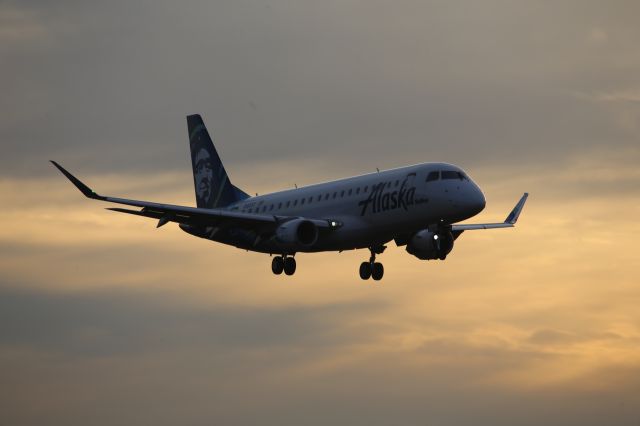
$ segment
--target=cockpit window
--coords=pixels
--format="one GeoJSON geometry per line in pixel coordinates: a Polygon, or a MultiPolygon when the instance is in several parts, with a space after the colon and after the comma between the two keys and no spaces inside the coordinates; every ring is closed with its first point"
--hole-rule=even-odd
{"type": "Polygon", "coordinates": [[[439,171],[432,171],[427,175],[426,182],[434,181],[439,179],[439,171]]]}
{"type": "Polygon", "coordinates": [[[443,171],[441,172],[442,178],[443,180],[452,179],[461,179],[458,172],[456,171],[443,171]]]}

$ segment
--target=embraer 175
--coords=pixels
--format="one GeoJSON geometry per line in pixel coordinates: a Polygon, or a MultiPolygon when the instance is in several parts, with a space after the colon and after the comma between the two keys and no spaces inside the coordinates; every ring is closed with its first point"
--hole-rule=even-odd
{"type": "Polygon", "coordinates": [[[142,209],[111,208],[109,210],[157,219],[157,228],[175,221],[183,231],[198,237],[248,250],[276,255],[272,260],[273,274],[293,275],[296,269],[295,253],[303,252],[340,251],[369,248],[371,257],[360,265],[359,274],[362,279],[380,280],[384,273],[383,265],[376,261],[376,255],[382,253],[390,241],[406,247],[406,251],[422,260],[437,259],[444,260],[453,248],[454,242],[464,231],[514,227],[529,194],[524,194],[503,223],[456,224],[479,213],[485,208],[485,197],[480,189],[461,168],[445,163],[425,163],[252,197],[232,184],[200,115],[189,115],[187,119],[197,208],[103,196],[96,193],[57,163],[52,162],[86,197],[142,209]]]}

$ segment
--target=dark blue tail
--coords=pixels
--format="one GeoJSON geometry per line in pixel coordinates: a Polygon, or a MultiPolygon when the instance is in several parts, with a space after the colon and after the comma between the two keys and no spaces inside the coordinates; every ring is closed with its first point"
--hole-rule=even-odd
{"type": "Polygon", "coordinates": [[[250,197],[231,183],[215,147],[200,115],[196,114],[187,116],[187,120],[195,188],[197,207],[202,208],[215,208],[224,207],[241,200],[250,197]]]}

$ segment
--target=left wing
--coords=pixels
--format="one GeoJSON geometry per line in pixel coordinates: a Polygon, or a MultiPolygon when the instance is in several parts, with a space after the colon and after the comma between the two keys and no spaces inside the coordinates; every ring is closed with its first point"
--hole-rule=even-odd
{"type": "Polygon", "coordinates": [[[517,221],[527,199],[529,194],[525,192],[524,194],[516,205],[507,217],[504,222],[500,223],[474,224],[457,224],[452,225],[452,232],[458,231],[460,232],[469,230],[490,229],[514,227],[517,221]]]}
{"type": "MultiPolygon", "coordinates": [[[[217,226],[223,224],[227,226],[259,231],[263,233],[265,229],[273,228],[295,217],[246,213],[222,209],[207,209],[126,199],[99,195],[61,166],[55,161],[50,162],[63,174],[88,198],[142,208],[141,210],[137,210],[121,208],[108,208],[108,210],[158,219],[157,228],[169,222],[173,222],[198,226],[217,226]]],[[[306,219],[322,229],[333,229],[339,224],[334,221],[321,219],[306,219]]]]}

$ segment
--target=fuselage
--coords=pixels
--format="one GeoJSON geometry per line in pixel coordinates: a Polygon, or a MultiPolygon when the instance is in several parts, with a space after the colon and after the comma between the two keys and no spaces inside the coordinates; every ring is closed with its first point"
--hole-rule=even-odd
{"type": "MultiPolygon", "coordinates": [[[[310,252],[357,249],[380,245],[413,233],[435,223],[449,224],[465,220],[481,212],[485,206],[485,199],[481,190],[461,168],[447,163],[423,163],[415,165],[353,177],[252,197],[228,206],[228,210],[249,213],[267,214],[277,216],[302,217],[335,221],[341,227],[320,239],[312,247],[296,250],[310,252]]],[[[257,233],[228,229],[210,236],[204,231],[199,236],[248,250],[271,253],[282,251],[277,242],[269,240],[255,242],[257,233]]]]}

